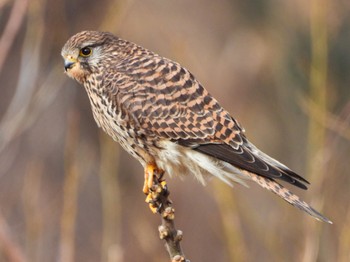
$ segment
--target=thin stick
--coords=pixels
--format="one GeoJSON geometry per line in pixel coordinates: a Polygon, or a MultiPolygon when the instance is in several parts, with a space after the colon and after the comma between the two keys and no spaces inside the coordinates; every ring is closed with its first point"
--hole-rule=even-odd
{"type": "Polygon", "coordinates": [[[153,185],[151,189],[152,198],[149,202],[150,206],[152,210],[156,210],[160,215],[162,224],[158,227],[159,235],[161,239],[165,240],[165,245],[170,257],[171,262],[191,262],[186,259],[184,254],[181,248],[180,242],[182,239],[183,235],[182,231],[175,228],[175,210],[172,206],[172,201],[168,198],[170,193],[164,179],[163,178],[163,174],[158,174],[154,173],[153,185]]]}

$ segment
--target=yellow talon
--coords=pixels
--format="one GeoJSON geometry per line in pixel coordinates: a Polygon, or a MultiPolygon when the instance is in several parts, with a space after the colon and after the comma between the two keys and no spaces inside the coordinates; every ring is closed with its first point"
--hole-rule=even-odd
{"type": "Polygon", "coordinates": [[[153,203],[154,200],[152,199],[154,199],[152,195],[152,193],[149,193],[146,198],[145,201],[145,202],[149,204],[149,207],[154,214],[156,214],[158,210],[158,209],[153,203]]]}
{"type": "Polygon", "coordinates": [[[166,181],[161,181],[160,186],[161,184],[162,189],[165,189],[167,184],[166,181]]]}
{"type": "Polygon", "coordinates": [[[159,195],[164,194],[164,190],[166,190],[166,182],[162,180],[163,171],[158,169],[158,167],[153,163],[151,164],[147,164],[145,168],[144,179],[143,191],[147,196],[145,200],[146,203],[148,203],[150,208],[153,213],[155,213],[159,212],[159,206],[160,208],[159,202],[157,205],[157,201],[159,201],[159,195]]]}
{"type": "Polygon", "coordinates": [[[150,208],[153,214],[159,213],[158,212],[158,208],[153,204],[149,204],[149,208],[150,208]]]}
{"type": "Polygon", "coordinates": [[[151,203],[152,202],[152,198],[151,194],[148,194],[145,200],[146,203],[151,203]]]}
{"type": "Polygon", "coordinates": [[[160,184],[163,189],[166,185],[166,183],[165,181],[161,181],[161,176],[162,178],[163,171],[158,169],[158,167],[153,163],[151,164],[147,164],[147,166],[145,168],[144,179],[143,192],[147,195],[155,184],[160,184]],[[158,179],[157,180],[155,183],[154,179],[158,179]]]}

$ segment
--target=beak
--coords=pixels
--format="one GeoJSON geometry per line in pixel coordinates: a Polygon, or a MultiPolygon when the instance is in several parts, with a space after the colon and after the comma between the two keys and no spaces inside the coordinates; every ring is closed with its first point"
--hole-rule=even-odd
{"type": "Polygon", "coordinates": [[[74,66],[77,61],[76,59],[69,57],[65,59],[64,62],[64,67],[66,72],[74,66]]]}

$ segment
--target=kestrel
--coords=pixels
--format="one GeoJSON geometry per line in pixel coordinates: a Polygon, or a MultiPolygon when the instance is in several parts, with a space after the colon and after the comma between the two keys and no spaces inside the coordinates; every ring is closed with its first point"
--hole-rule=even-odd
{"type": "Polygon", "coordinates": [[[208,92],[194,76],[193,74],[176,62],[167,59],[131,42],[119,38],[107,32],[83,31],[71,37],[64,46],[61,53],[64,59],[64,65],[67,75],[84,85],[90,101],[94,118],[97,124],[101,128],[142,164],[145,174],[144,193],[149,193],[154,172],[164,172],[170,175],[193,175],[204,184],[206,176],[214,176],[231,185],[233,181],[244,185],[246,180],[252,180],[264,188],[276,194],[292,205],[306,212],[318,220],[330,223],[332,222],[322,215],[301,199],[276,181],[281,180],[303,189],[307,189],[308,181],[294,172],[286,166],[261,151],[248,140],[242,127],[208,92]]]}

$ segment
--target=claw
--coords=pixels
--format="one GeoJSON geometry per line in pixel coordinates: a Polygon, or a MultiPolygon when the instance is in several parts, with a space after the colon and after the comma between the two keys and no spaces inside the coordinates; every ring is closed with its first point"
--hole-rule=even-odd
{"type": "Polygon", "coordinates": [[[160,187],[161,185],[162,190],[166,192],[167,195],[168,193],[168,189],[167,184],[165,180],[164,180],[160,182],[160,187]]]}
{"type": "Polygon", "coordinates": [[[155,164],[148,164],[145,169],[144,178],[143,192],[147,195],[145,202],[148,203],[150,208],[153,213],[159,213],[162,208],[162,204],[157,202],[159,202],[159,198],[162,194],[163,195],[167,196],[169,194],[166,183],[163,179],[164,172],[161,170],[159,170],[155,164]]]}
{"type": "Polygon", "coordinates": [[[159,213],[159,207],[157,207],[157,206],[153,204],[149,204],[149,208],[150,208],[153,214],[155,214],[159,213]]]}

